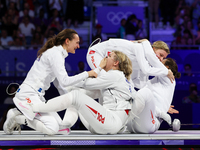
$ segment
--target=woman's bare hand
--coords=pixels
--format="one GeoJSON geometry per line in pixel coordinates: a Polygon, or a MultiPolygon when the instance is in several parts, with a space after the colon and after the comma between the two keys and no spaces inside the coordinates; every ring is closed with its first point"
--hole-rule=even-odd
{"type": "Polygon", "coordinates": [[[99,75],[93,70],[89,71],[88,72],[89,77],[95,77],[95,78],[99,75]]]}
{"type": "Polygon", "coordinates": [[[174,79],[174,76],[171,70],[169,68],[168,71],[168,75],[167,75],[171,82],[173,83],[174,79]]]}
{"type": "Polygon", "coordinates": [[[107,58],[106,57],[102,59],[99,66],[103,69],[106,67],[107,62],[107,58]]]}
{"type": "Polygon", "coordinates": [[[145,41],[148,41],[148,39],[142,39],[137,41],[139,42],[137,43],[141,43],[145,41]]]}
{"type": "Polygon", "coordinates": [[[174,105],[171,105],[168,111],[168,113],[172,114],[176,113],[174,114],[177,114],[180,112],[178,110],[174,109],[174,105]]]}

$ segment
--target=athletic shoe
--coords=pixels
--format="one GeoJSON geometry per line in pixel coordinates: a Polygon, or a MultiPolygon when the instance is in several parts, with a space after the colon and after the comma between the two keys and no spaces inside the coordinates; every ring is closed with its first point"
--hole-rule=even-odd
{"type": "Polygon", "coordinates": [[[59,128],[59,130],[57,134],[67,135],[71,133],[71,129],[69,127],[62,125],[60,125],[59,128]]]}
{"type": "Polygon", "coordinates": [[[36,113],[34,113],[30,105],[32,105],[27,103],[28,102],[21,101],[17,98],[15,97],[14,96],[13,101],[17,107],[29,120],[33,120],[33,119],[36,115],[36,113]]]}
{"type": "Polygon", "coordinates": [[[9,118],[22,114],[17,108],[13,108],[9,110],[7,114],[7,118],[9,118]]]}
{"type": "Polygon", "coordinates": [[[181,126],[180,120],[178,119],[174,119],[173,123],[172,124],[172,130],[175,132],[179,131],[181,126]]]}
{"type": "Polygon", "coordinates": [[[14,119],[17,115],[22,114],[15,108],[11,109],[10,109],[7,114],[6,120],[3,126],[3,129],[6,134],[13,134],[13,130],[16,128],[20,128],[19,130],[21,131],[21,129],[20,125],[17,124],[14,120],[14,119]]]}

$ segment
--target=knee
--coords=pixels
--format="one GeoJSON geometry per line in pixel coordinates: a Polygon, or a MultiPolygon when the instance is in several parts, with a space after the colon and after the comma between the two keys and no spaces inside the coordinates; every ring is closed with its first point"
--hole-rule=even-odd
{"type": "Polygon", "coordinates": [[[152,91],[151,90],[147,88],[142,88],[144,89],[139,90],[137,94],[138,97],[142,98],[145,102],[150,101],[152,100],[153,96],[152,91]]]}

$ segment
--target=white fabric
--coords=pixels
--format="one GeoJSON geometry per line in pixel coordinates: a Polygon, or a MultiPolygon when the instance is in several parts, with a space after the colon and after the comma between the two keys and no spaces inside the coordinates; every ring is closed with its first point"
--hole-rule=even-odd
{"type": "Polygon", "coordinates": [[[135,118],[134,120],[130,118],[129,123],[127,124],[129,131],[137,133],[153,133],[158,130],[162,121],[158,118],[162,117],[160,116],[161,112],[165,113],[169,110],[173,97],[173,95],[175,87],[175,80],[172,84],[171,81],[166,77],[156,77],[149,81],[148,80],[147,86],[141,89],[137,92],[136,96],[136,98],[138,94],[143,98],[145,102],[145,106],[143,110],[138,116],[140,118],[135,118]]]}
{"type": "MultiPolygon", "coordinates": [[[[30,17],[34,17],[35,15],[33,10],[29,10],[29,12],[28,13],[30,17]]],[[[19,12],[19,17],[23,17],[24,16],[24,12],[22,11],[19,12]]]]}
{"type": "MultiPolygon", "coordinates": [[[[78,113],[80,113],[84,119],[91,128],[93,133],[104,134],[116,134],[125,124],[128,118],[128,116],[125,110],[131,109],[130,99],[135,96],[135,92],[134,88],[126,79],[122,71],[115,70],[111,70],[96,78],[87,78],[82,86],[86,89],[95,91],[96,89],[97,94],[92,94],[95,98],[99,93],[98,89],[101,89],[101,94],[103,97],[103,106],[90,97],[86,95],[79,90],[75,90],[71,92],[61,96],[54,98],[50,100],[46,103],[42,103],[34,104],[32,107],[34,112],[41,112],[60,111],[64,109],[73,107],[77,109],[78,113]]],[[[86,93],[88,91],[82,90],[86,93]]],[[[88,94],[91,95],[90,91],[88,94]]],[[[68,120],[67,116],[65,119],[68,120]]]]}
{"type": "Polygon", "coordinates": [[[32,37],[33,36],[32,33],[32,29],[35,30],[35,28],[34,24],[30,23],[26,26],[24,23],[20,23],[19,25],[19,29],[22,31],[20,32],[26,36],[28,36],[32,37]]]}
{"type": "Polygon", "coordinates": [[[111,110],[118,110],[131,109],[130,104],[128,100],[129,100],[135,96],[135,92],[134,88],[130,82],[126,79],[124,73],[118,70],[109,70],[109,71],[96,78],[89,78],[84,82],[83,87],[84,88],[88,90],[96,90],[101,89],[101,93],[103,98],[103,106],[111,110]]]}
{"type": "Polygon", "coordinates": [[[70,109],[73,105],[77,110],[83,117],[85,120],[97,134],[116,134],[125,124],[128,118],[128,116],[124,110],[118,111],[113,111],[106,108],[100,104],[90,97],[77,90],[75,90],[69,93],[55,98],[51,100],[46,103],[40,103],[32,105],[33,111],[44,112],[52,111],[57,111],[70,107],[70,109]]]}
{"type": "MultiPolygon", "coordinates": [[[[84,72],[75,76],[69,77],[65,69],[65,59],[68,55],[67,51],[61,46],[55,46],[43,53],[41,57],[36,60],[35,61],[32,67],[28,73],[27,76],[24,81],[20,86],[18,91],[15,96],[16,97],[21,101],[27,102],[27,97],[34,105],[34,103],[38,103],[42,101],[44,102],[45,100],[44,95],[46,90],[50,87],[50,83],[56,79],[57,79],[57,86],[63,88],[62,91],[67,86],[72,85],[85,79],[88,77],[88,73],[84,72]]],[[[58,124],[59,124],[63,123],[59,115],[55,112],[52,112],[55,114],[49,114],[51,115],[46,118],[53,117],[56,119],[58,124]]],[[[54,131],[58,130],[56,125],[56,129],[51,129],[54,131]]],[[[64,91],[64,92],[60,94],[63,94],[68,91],[64,91]]],[[[53,127],[51,128],[54,128],[54,124],[53,127]]],[[[39,120],[42,121],[44,120],[39,120]]]]}
{"type": "Polygon", "coordinates": [[[59,83],[61,87],[66,87],[77,83],[87,78],[88,77],[88,73],[86,71],[80,74],[73,76],[69,77],[66,71],[65,66],[65,59],[68,55],[67,51],[60,45],[61,46],[55,46],[49,49],[43,53],[41,57],[36,59],[27,76],[24,82],[22,83],[30,85],[32,87],[37,91],[41,88],[42,90],[42,92],[38,92],[38,93],[42,93],[44,96],[44,90],[46,90],[50,87],[50,83],[53,82],[57,77],[58,83],[59,83]]]}
{"type": "Polygon", "coordinates": [[[6,45],[7,47],[8,43],[8,42],[13,41],[13,38],[11,36],[7,36],[6,38],[1,37],[0,39],[1,43],[1,45],[4,45],[2,46],[6,45]]]}
{"type": "Polygon", "coordinates": [[[59,2],[60,1],[61,1],[61,2],[63,5],[63,0],[53,0],[49,0],[49,4],[50,4],[54,1],[54,3],[52,7],[50,7],[51,11],[53,9],[57,9],[59,12],[62,8],[62,5],[61,6],[59,2]]]}
{"type": "Polygon", "coordinates": [[[106,56],[113,50],[117,50],[122,52],[126,54],[130,59],[132,63],[133,71],[133,72],[131,76],[133,82],[135,86],[139,89],[145,86],[149,76],[165,76],[169,73],[166,67],[159,68],[155,66],[154,67],[155,63],[150,64],[146,58],[147,56],[151,57],[150,55],[146,56],[146,52],[151,51],[148,53],[154,53],[154,55],[153,59],[156,59],[160,66],[162,64],[155,55],[151,46],[149,42],[145,41],[141,43],[136,43],[123,39],[110,39],[108,40],[100,43],[93,46],[88,49],[87,57],[87,61],[89,65],[92,69],[96,68],[100,63],[101,60],[106,56]]]}
{"type": "Polygon", "coordinates": [[[59,129],[59,125],[55,118],[49,113],[38,113],[37,115],[32,121],[28,119],[23,115],[20,115],[16,116],[15,121],[16,119],[17,123],[25,125],[31,128],[37,130],[35,131],[39,131],[45,134],[52,135],[57,133],[59,129]]]}

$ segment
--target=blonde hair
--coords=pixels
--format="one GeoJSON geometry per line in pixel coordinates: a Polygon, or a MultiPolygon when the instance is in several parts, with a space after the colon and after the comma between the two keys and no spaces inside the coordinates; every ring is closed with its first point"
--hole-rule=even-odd
{"type": "Polygon", "coordinates": [[[114,50],[112,52],[116,53],[115,54],[115,61],[119,61],[119,70],[122,71],[127,79],[130,80],[132,72],[132,63],[130,59],[129,59],[127,55],[126,55],[122,52],[114,50]]]}
{"type": "Polygon", "coordinates": [[[158,49],[162,49],[168,53],[166,54],[170,54],[170,51],[168,46],[165,42],[161,41],[155,41],[152,45],[153,48],[155,48],[155,50],[158,49]]]}

